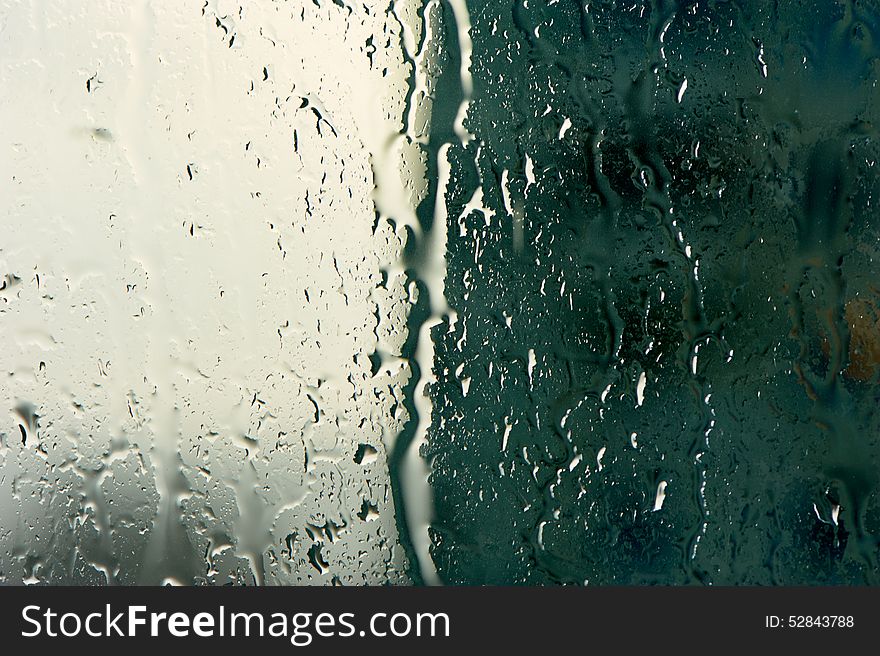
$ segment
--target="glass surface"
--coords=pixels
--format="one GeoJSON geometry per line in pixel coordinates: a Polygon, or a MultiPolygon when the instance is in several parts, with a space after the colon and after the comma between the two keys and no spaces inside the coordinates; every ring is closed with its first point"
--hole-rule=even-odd
{"type": "Polygon", "coordinates": [[[849,584],[878,583],[880,310],[877,142],[880,5],[864,1],[358,0],[0,1],[0,218],[0,583],[59,584],[849,584]]]}
{"type": "Polygon", "coordinates": [[[442,579],[452,583],[726,584],[804,584],[877,583],[878,481],[878,364],[880,360],[877,260],[878,6],[872,2],[518,2],[471,6],[473,96],[464,125],[474,138],[451,147],[446,294],[458,320],[436,331],[438,377],[430,446],[437,517],[433,527],[434,557],[442,579]]]}

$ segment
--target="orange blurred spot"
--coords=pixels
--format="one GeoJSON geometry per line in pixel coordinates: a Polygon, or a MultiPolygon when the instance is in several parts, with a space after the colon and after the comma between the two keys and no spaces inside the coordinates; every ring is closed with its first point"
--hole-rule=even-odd
{"type": "Polygon", "coordinates": [[[856,298],[849,301],[845,307],[845,318],[849,327],[850,334],[849,355],[849,363],[844,373],[848,378],[865,382],[873,378],[880,363],[880,314],[876,305],[872,302],[860,298],[856,298]]]}

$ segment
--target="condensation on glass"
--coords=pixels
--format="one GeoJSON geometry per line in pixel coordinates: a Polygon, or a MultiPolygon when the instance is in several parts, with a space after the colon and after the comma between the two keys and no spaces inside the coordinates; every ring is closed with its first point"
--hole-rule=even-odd
{"type": "Polygon", "coordinates": [[[434,416],[425,455],[432,459],[436,518],[432,526],[433,555],[440,576],[449,583],[700,584],[877,584],[880,533],[878,380],[880,360],[878,203],[880,6],[874,1],[790,2],[703,0],[614,1],[470,2],[473,93],[464,126],[473,137],[450,147],[446,297],[458,315],[435,330],[434,416]]]}
{"type": "Polygon", "coordinates": [[[305,0],[69,3],[0,1],[0,140],[3,146],[0,251],[0,583],[366,584],[837,584],[878,583],[880,308],[877,262],[879,7],[875,1],[577,0],[305,0]]]}
{"type": "Polygon", "coordinates": [[[425,192],[422,135],[431,113],[422,64],[424,21],[418,2],[266,1],[72,2],[38,0],[0,3],[0,141],[3,149],[0,248],[0,583],[397,584],[410,582],[408,560],[399,538],[386,452],[410,416],[404,397],[413,372],[402,354],[416,290],[400,262],[408,238],[405,220],[425,192]]]}

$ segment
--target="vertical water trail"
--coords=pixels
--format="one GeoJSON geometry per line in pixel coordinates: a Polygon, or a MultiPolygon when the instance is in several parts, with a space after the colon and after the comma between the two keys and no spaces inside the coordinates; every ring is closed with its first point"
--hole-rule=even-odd
{"type": "MultiPolygon", "coordinates": [[[[431,556],[430,525],[433,519],[433,498],[430,482],[430,466],[421,455],[432,419],[432,403],[426,390],[437,381],[433,373],[434,349],[431,334],[432,328],[454,319],[454,310],[449,307],[445,295],[447,214],[446,205],[446,189],[450,174],[450,164],[447,157],[448,148],[455,140],[465,143],[471,138],[463,126],[472,90],[470,71],[471,46],[469,13],[464,0],[434,1],[425,4],[423,15],[425,31],[421,51],[414,61],[416,72],[411,97],[423,92],[432,99],[427,139],[420,141],[427,154],[426,171],[427,191],[416,212],[416,220],[409,225],[416,239],[406,266],[410,268],[424,295],[422,312],[412,312],[410,316],[410,337],[417,337],[410,357],[414,384],[410,386],[411,402],[411,419],[390,449],[389,468],[396,493],[395,500],[400,535],[412,560],[413,579],[418,583],[437,585],[441,583],[431,556]],[[440,76],[431,79],[429,71],[441,69],[440,76]],[[433,61],[445,57],[450,61],[433,61]],[[442,71],[455,71],[455,76],[442,71]]],[[[425,110],[412,101],[408,124],[410,132],[416,129],[416,112],[425,110]]]]}
{"type": "MultiPolygon", "coordinates": [[[[158,298],[154,304],[156,325],[150,332],[154,341],[146,362],[146,369],[156,384],[155,439],[149,454],[152,459],[159,500],[152,531],[148,533],[142,564],[138,576],[139,583],[157,585],[168,581],[185,582],[198,575],[198,566],[191,552],[180,514],[179,496],[187,491],[187,484],[182,474],[179,450],[179,420],[176,409],[173,378],[166,362],[172,358],[167,346],[159,336],[177,334],[176,320],[168,305],[158,298]]],[[[127,100],[129,106],[121,118],[120,128],[139,183],[136,193],[137,203],[128,210],[140,219],[134,226],[149,231],[138,240],[150,261],[149,270],[160,271],[168,269],[167,256],[151,222],[170,213],[163,201],[149,200],[155,189],[162,185],[162,169],[156,157],[151,157],[149,145],[144,141],[139,143],[141,126],[150,124],[149,110],[153,88],[158,73],[153,62],[157,26],[155,14],[147,2],[132,8],[131,49],[133,68],[127,100]]],[[[161,277],[156,279],[166,297],[170,296],[161,277]]]]}

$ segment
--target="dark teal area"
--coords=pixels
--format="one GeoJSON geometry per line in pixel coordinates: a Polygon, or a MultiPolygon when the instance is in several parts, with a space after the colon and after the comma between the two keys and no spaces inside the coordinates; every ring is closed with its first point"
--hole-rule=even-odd
{"type": "MultiPolygon", "coordinates": [[[[446,297],[458,318],[435,328],[434,417],[424,455],[432,461],[436,519],[432,526],[433,558],[444,582],[456,584],[861,584],[878,582],[880,373],[878,174],[880,6],[862,2],[608,2],[470,1],[474,91],[465,125],[475,139],[450,147],[446,297]],[[480,187],[486,211],[464,209],[480,187]],[[636,396],[640,376],[646,380],[642,405],[636,396]],[[663,504],[656,510],[660,482],[666,483],[663,504]]],[[[447,32],[453,14],[444,4],[447,32]]]]}

